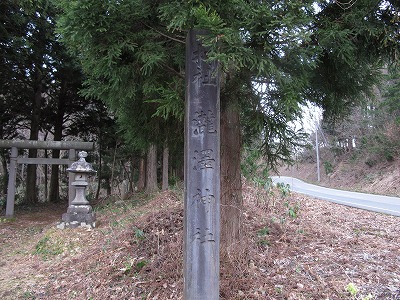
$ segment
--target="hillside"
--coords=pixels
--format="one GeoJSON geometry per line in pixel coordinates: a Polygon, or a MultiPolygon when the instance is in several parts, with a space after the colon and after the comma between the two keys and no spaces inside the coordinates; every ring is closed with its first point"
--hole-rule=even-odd
{"type": "MultiPolygon", "coordinates": [[[[317,299],[400,299],[400,248],[400,222],[399,218],[346,207],[294,194],[287,194],[285,190],[264,191],[245,183],[244,190],[244,201],[242,242],[221,253],[221,299],[288,299],[292,300],[317,299]]],[[[81,229],[56,229],[56,224],[65,208],[47,206],[28,211],[19,211],[15,221],[0,222],[0,298],[5,299],[157,299],[182,299],[182,228],[183,210],[182,189],[157,194],[149,200],[139,193],[124,201],[103,200],[95,205],[98,217],[98,226],[95,230],[81,229]]]]}
{"type": "Polygon", "coordinates": [[[400,197],[400,159],[398,158],[389,162],[383,159],[370,164],[367,157],[356,157],[351,153],[347,153],[338,157],[334,157],[329,153],[321,151],[320,168],[320,182],[317,181],[317,168],[315,155],[311,154],[302,156],[294,166],[283,166],[278,170],[279,175],[292,176],[303,180],[307,182],[324,186],[346,190],[400,197]]]}

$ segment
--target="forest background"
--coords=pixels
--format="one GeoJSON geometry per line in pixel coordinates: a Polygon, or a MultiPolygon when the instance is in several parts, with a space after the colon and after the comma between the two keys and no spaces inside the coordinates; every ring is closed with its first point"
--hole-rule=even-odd
{"type": "MultiPolygon", "coordinates": [[[[399,231],[398,218],[349,208],[289,193],[286,187],[271,189],[269,175],[275,170],[316,182],[316,149],[320,151],[321,182],[327,185],[399,195],[400,85],[398,68],[400,15],[399,1],[275,1],[121,0],[109,1],[87,0],[60,1],[2,0],[0,7],[0,139],[78,140],[95,141],[95,150],[87,157],[98,173],[91,183],[88,196],[98,215],[99,226],[94,230],[56,230],[54,225],[66,208],[67,175],[64,166],[18,166],[16,221],[0,218],[0,294],[5,299],[107,299],[115,296],[121,299],[180,299],[182,294],[183,170],[184,44],[187,30],[195,27],[207,29],[211,34],[202,41],[210,48],[209,59],[219,59],[221,67],[221,182],[222,196],[221,299],[397,299],[400,294],[398,287],[399,231]],[[309,135],[294,125],[303,121],[317,128],[309,135]],[[315,107],[323,112],[322,120],[308,117],[306,113],[315,107]]],[[[5,206],[9,149],[1,149],[1,204],[5,206]]],[[[55,151],[20,151],[21,156],[66,157],[67,153],[55,151]]]]}
{"type": "MultiPolygon", "coordinates": [[[[184,50],[186,33],[189,28],[200,27],[209,30],[210,34],[203,42],[209,49],[209,59],[218,59],[221,66],[221,152],[222,224],[228,244],[239,237],[240,226],[238,210],[243,204],[241,192],[242,175],[265,185],[270,172],[280,164],[293,162],[296,155],[308,153],[300,149],[307,145],[307,135],[291,124],[304,118],[303,107],[315,105],[323,110],[322,127],[326,133],[318,146],[331,149],[335,158],[350,150],[369,166],[381,161],[393,162],[398,155],[399,103],[399,74],[397,70],[399,53],[399,9],[397,1],[354,1],[344,4],[337,1],[272,1],[261,5],[256,1],[228,1],[220,5],[207,1],[67,1],[18,1],[8,0],[1,3],[1,113],[0,139],[83,140],[96,142],[96,150],[88,157],[98,172],[91,199],[117,194],[122,196],[135,191],[155,192],[183,179],[184,50]]],[[[18,179],[18,203],[57,202],[67,197],[65,167],[21,165],[18,179]]],[[[6,192],[8,149],[1,151],[2,169],[1,199],[4,206],[6,192]]],[[[67,154],[56,151],[38,153],[32,149],[20,155],[58,157],[67,154]]],[[[332,172],[334,158],[322,162],[325,172],[332,172]]]]}

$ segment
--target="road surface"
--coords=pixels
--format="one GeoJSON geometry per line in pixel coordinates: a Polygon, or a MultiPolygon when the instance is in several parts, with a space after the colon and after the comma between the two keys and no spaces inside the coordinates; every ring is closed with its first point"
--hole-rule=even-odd
{"type": "Polygon", "coordinates": [[[354,192],[332,189],[306,183],[296,178],[283,176],[273,176],[272,180],[274,184],[279,182],[289,184],[292,191],[312,196],[321,199],[330,201],[336,203],[372,211],[379,212],[396,216],[400,216],[400,198],[354,192]]]}

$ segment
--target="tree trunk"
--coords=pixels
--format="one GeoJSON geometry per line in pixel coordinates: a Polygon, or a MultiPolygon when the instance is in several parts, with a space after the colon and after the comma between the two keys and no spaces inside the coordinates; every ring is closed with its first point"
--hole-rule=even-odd
{"type": "MultiPolygon", "coordinates": [[[[54,202],[59,202],[60,198],[59,193],[59,165],[51,165],[51,175],[50,182],[49,197],[49,201],[54,202]]],[[[61,124],[57,122],[58,124],[55,126],[54,141],[61,141],[62,137],[62,122],[61,120],[61,124]]],[[[52,149],[52,158],[57,158],[57,160],[60,156],[60,150],[56,149],[52,149]]]]}
{"type": "Polygon", "coordinates": [[[152,144],[151,144],[148,150],[147,159],[146,180],[146,193],[149,194],[156,192],[158,188],[157,185],[157,152],[156,145],[152,144]]]}
{"type": "Polygon", "coordinates": [[[239,110],[235,101],[229,101],[221,110],[221,244],[227,247],[240,241],[241,227],[241,215],[243,204],[242,191],[240,158],[241,148],[241,140],[240,119],[239,110]]]}
{"type": "MultiPolygon", "coordinates": [[[[44,179],[44,199],[47,200],[48,198],[48,165],[46,164],[43,165],[44,179]]],[[[48,151],[46,148],[44,152],[45,154],[45,158],[48,158],[48,151]]]]}
{"type": "MultiPolygon", "coordinates": [[[[65,109],[65,103],[68,99],[66,97],[66,83],[65,81],[61,84],[62,88],[58,97],[57,102],[57,112],[55,121],[54,126],[54,141],[62,141],[62,135],[64,119],[65,109]]],[[[59,165],[51,165],[51,172],[49,197],[49,201],[54,202],[60,202],[59,189],[59,165]]],[[[52,152],[52,158],[60,158],[60,150],[54,149],[52,152]]]]}
{"type": "MultiPolygon", "coordinates": [[[[51,175],[50,180],[49,197],[49,201],[52,202],[59,202],[60,199],[59,194],[59,165],[51,165],[51,175]]],[[[53,149],[52,154],[52,158],[59,158],[60,152],[60,150],[53,149]]]]}
{"type": "MultiPolygon", "coordinates": [[[[38,140],[39,131],[40,127],[40,120],[42,100],[42,85],[40,77],[40,73],[38,70],[36,75],[37,79],[37,84],[36,89],[32,103],[32,114],[29,140],[38,140]]],[[[30,164],[27,168],[26,191],[25,200],[28,203],[36,203],[38,200],[38,193],[36,181],[37,177],[36,171],[38,166],[30,164]]],[[[37,158],[37,149],[29,149],[29,158],[37,158]]]]}
{"type": "Polygon", "coordinates": [[[145,158],[143,157],[141,157],[139,161],[139,176],[137,184],[137,190],[140,191],[144,191],[145,187],[146,177],[146,167],[145,158]]]}
{"type": "Polygon", "coordinates": [[[118,142],[116,140],[116,142],[113,154],[113,160],[111,170],[110,188],[110,194],[112,194],[114,189],[114,174],[116,163],[116,155],[118,146],[118,142]]]}
{"type": "Polygon", "coordinates": [[[127,174],[129,181],[129,186],[128,188],[131,193],[134,189],[134,160],[135,160],[133,156],[131,156],[130,159],[130,166],[128,172],[127,170],[127,174]]]}
{"type": "Polygon", "coordinates": [[[168,190],[168,174],[169,156],[169,149],[167,145],[167,143],[165,143],[163,151],[163,160],[162,179],[162,191],[164,191],[168,190]]]}
{"type": "Polygon", "coordinates": [[[95,199],[99,199],[101,187],[102,169],[102,141],[101,130],[98,135],[99,137],[99,144],[98,142],[99,148],[98,152],[99,154],[99,158],[98,160],[99,162],[97,174],[98,181],[97,183],[97,187],[95,199]]]}
{"type": "Polygon", "coordinates": [[[1,177],[2,182],[1,183],[1,189],[0,193],[4,194],[5,195],[7,194],[8,178],[7,161],[5,155],[6,149],[0,149],[1,153],[1,164],[2,168],[1,173],[2,174],[4,175],[1,177]]]}

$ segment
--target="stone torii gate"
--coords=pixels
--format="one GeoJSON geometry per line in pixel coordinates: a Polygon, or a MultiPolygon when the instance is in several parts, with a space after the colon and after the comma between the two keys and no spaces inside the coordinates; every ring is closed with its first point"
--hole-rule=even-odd
{"type": "MultiPolygon", "coordinates": [[[[45,164],[70,165],[76,160],[76,149],[92,151],[94,148],[94,142],[64,141],[46,141],[24,140],[0,140],[0,148],[11,148],[10,162],[9,167],[9,176],[7,192],[6,217],[13,217],[14,213],[16,182],[17,163],[26,164],[45,164]],[[69,150],[69,159],[42,158],[32,158],[18,157],[18,149],[50,149],[69,150]]],[[[69,204],[74,198],[74,189],[71,184],[74,179],[73,174],[69,174],[69,188],[68,192],[69,196],[69,204]]]]}

